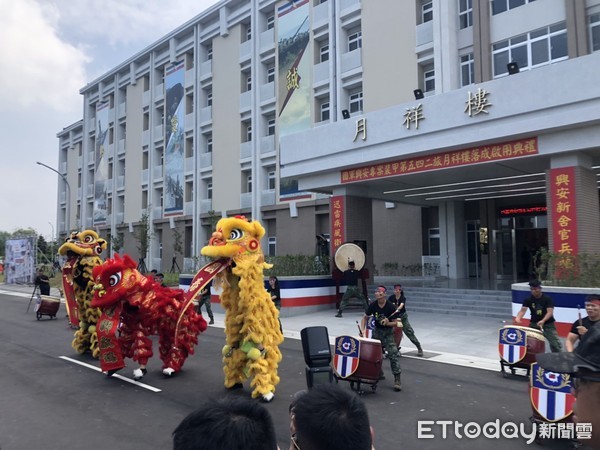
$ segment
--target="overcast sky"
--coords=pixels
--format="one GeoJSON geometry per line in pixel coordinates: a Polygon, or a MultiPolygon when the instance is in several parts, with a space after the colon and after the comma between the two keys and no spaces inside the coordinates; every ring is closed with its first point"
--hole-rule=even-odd
{"type": "Polygon", "coordinates": [[[37,160],[58,170],[58,132],[81,119],[83,115],[83,98],[78,91],[87,84],[217,2],[211,0],[0,0],[0,124],[0,231],[13,232],[20,228],[32,228],[49,239],[57,231],[57,196],[58,176],[50,170],[36,164],[37,160]]]}

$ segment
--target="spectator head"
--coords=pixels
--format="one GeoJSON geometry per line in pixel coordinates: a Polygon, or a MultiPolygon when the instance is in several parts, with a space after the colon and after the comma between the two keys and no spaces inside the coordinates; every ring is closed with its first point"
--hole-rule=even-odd
{"type": "Polygon", "coordinates": [[[372,436],[367,409],[362,399],[353,392],[332,384],[323,385],[317,385],[302,395],[297,396],[290,407],[292,440],[292,448],[306,450],[372,450],[372,436]]]}
{"type": "Polygon", "coordinates": [[[241,397],[228,396],[215,401],[210,400],[184,418],[172,434],[174,450],[191,450],[202,449],[225,450],[274,450],[278,449],[275,430],[271,416],[265,407],[254,400],[241,397]]]}

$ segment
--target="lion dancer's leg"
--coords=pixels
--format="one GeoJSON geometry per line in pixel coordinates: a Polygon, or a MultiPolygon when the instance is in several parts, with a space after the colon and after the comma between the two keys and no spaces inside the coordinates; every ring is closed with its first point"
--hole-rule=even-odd
{"type": "Polygon", "coordinates": [[[72,342],[72,348],[76,350],[79,354],[83,354],[90,349],[90,339],[91,335],[88,329],[90,325],[87,321],[87,318],[85,314],[85,309],[86,305],[83,297],[84,293],[79,289],[75,289],[76,300],[80,314],[79,328],[74,334],[74,338],[72,342]]]}
{"type": "Polygon", "coordinates": [[[94,358],[98,358],[100,354],[100,350],[98,347],[98,339],[96,329],[97,322],[100,315],[99,309],[91,307],[91,302],[93,298],[93,294],[92,287],[87,287],[84,291],[79,290],[76,294],[80,317],[79,329],[76,331],[72,346],[78,353],[82,354],[89,350],[94,358]]]}
{"type": "Polygon", "coordinates": [[[249,364],[249,371],[252,378],[251,387],[254,388],[252,392],[252,397],[255,398],[261,397],[264,401],[270,402],[274,396],[275,386],[279,383],[280,379],[277,373],[278,365],[281,360],[281,354],[278,347],[274,346],[269,349],[262,352],[260,357],[249,364]]]}
{"type": "Polygon", "coordinates": [[[176,329],[176,320],[170,319],[160,322],[165,325],[159,330],[160,357],[163,362],[163,374],[169,376],[180,371],[185,361],[189,355],[194,353],[194,348],[198,342],[198,334],[207,328],[206,322],[202,316],[198,314],[192,309],[188,309],[182,318],[178,333],[176,337],[176,346],[174,338],[176,329]]]}
{"type": "Polygon", "coordinates": [[[146,366],[148,361],[153,355],[152,346],[152,342],[148,337],[140,323],[134,334],[133,351],[132,359],[138,363],[139,367],[133,371],[133,376],[135,380],[141,379],[147,372],[146,366]]]}
{"type": "MultiPolygon", "coordinates": [[[[236,307],[238,305],[234,302],[230,302],[227,307],[225,305],[226,313],[225,322],[226,340],[226,344],[222,350],[224,367],[223,366],[224,376],[224,384],[227,389],[241,388],[243,383],[248,377],[248,373],[245,373],[247,358],[246,353],[240,349],[241,340],[240,342],[242,324],[243,318],[236,307]]],[[[221,303],[225,303],[223,298],[221,303]]]]}

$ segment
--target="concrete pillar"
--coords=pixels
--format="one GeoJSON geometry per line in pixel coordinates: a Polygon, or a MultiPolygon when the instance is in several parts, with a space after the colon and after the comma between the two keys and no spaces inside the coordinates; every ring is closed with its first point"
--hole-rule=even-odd
{"type": "Polygon", "coordinates": [[[439,206],[440,222],[440,253],[441,275],[446,276],[450,279],[457,279],[466,278],[466,235],[464,213],[464,202],[445,202],[439,206]]]}

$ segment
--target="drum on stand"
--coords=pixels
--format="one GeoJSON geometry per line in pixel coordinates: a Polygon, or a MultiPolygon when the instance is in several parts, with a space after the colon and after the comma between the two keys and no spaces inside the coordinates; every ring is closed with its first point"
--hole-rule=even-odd
{"type": "Polygon", "coordinates": [[[505,375],[505,367],[508,367],[514,376],[516,368],[526,369],[526,377],[529,373],[531,364],[536,362],[536,354],[545,352],[545,339],[542,331],[538,329],[523,326],[513,325],[506,325],[499,330],[499,347],[501,370],[502,374],[505,375]]]}

